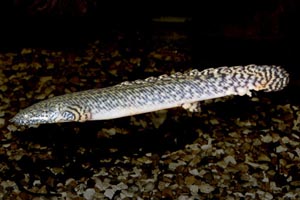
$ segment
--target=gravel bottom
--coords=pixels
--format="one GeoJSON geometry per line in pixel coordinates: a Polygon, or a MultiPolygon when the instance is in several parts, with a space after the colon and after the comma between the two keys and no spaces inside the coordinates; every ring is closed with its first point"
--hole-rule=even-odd
{"type": "Polygon", "coordinates": [[[287,99],[283,99],[284,91],[273,93],[253,93],[253,97],[228,97],[202,102],[202,113],[189,113],[183,109],[179,108],[112,120],[81,123],[70,123],[43,125],[33,128],[17,127],[7,121],[21,109],[33,103],[56,95],[98,87],[104,87],[125,81],[189,69],[180,67],[190,65],[189,51],[182,47],[180,41],[185,40],[185,36],[173,34],[170,41],[146,48],[142,42],[132,44],[121,37],[115,42],[96,41],[80,51],[52,50],[33,48],[23,49],[19,51],[0,54],[0,137],[1,141],[0,152],[0,199],[77,199],[198,199],[300,199],[300,114],[299,105],[293,105],[287,99]],[[175,40],[177,45],[171,45],[175,40]]]}

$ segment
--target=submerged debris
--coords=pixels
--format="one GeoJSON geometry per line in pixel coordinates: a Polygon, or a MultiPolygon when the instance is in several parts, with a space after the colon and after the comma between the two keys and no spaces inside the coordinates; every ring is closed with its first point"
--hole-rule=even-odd
{"type": "Polygon", "coordinates": [[[83,55],[73,52],[42,50],[28,48],[15,53],[0,54],[0,126],[1,130],[0,165],[0,199],[87,199],[217,199],[221,198],[232,199],[299,199],[300,189],[300,136],[300,116],[299,105],[293,105],[282,99],[279,93],[276,101],[276,94],[258,94],[251,99],[247,97],[230,97],[201,102],[201,113],[190,113],[180,108],[168,110],[109,121],[44,125],[37,128],[19,130],[7,120],[20,110],[38,100],[65,93],[97,87],[109,86],[124,80],[134,80],[136,76],[145,77],[184,69],[170,67],[185,63],[189,57],[175,49],[144,52],[143,48],[132,49],[113,46],[108,47],[98,40],[89,47],[83,55]],[[148,68],[140,70],[142,62],[149,62],[148,68]],[[134,73],[134,78],[132,71],[143,71],[139,75],[134,73]],[[173,58],[172,52],[176,53],[173,58]]]}

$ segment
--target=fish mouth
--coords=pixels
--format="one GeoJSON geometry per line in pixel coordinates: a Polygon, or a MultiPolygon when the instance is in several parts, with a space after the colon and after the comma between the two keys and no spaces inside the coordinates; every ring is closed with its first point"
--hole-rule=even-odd
{"type": "Polygon", "coordinates": [[[8,121],[16,125],[24,125],[28,124],[29,120],[24,119],[24,117],[22,117],[19,113],[17,114],[12,118],[8,121]]]}

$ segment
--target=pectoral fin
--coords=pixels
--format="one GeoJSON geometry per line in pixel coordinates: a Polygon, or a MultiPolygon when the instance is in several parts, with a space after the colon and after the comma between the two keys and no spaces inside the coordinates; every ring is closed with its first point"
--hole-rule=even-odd
{"type": "Polygon", "coordinates": [[[194,102],[190,103],[186,103],[182,104],[182,108],[183,108],[189,111],[190,112],[201,112],[201,109],[200,102],[194,102]]]}

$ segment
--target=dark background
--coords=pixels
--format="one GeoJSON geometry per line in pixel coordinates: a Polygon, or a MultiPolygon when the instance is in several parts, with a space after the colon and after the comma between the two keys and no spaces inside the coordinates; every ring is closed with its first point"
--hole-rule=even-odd
{"type": "Polygon", "coordinates": [[[252,0],[240,1],[236,0],[222,1],[142,1],[138,2],[128,1],[62,0],[19,0],[9,1],[0,1],[1,29],[0,44],[1,50],[29,47],[58,48],[79,48],[85,44],[103,36],[108,36],[115,30],[132,33],[139,31],[143,34],[147,35],[159,29],[170,29],[187,32],[191,40],[193,50],[191,55],[195,64],[228,65],[253,63],[260,64],[277,64],[284,65],[294,75],[298,71],[299,59],[298,53],[299,43],[299,1],[295,0],[282,1],[278,0],[252,0]],[[183,23],[153,22],[153,18],[158,18],[162,16],[182,17],[188,20],[183,23]]]}

